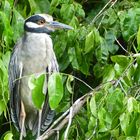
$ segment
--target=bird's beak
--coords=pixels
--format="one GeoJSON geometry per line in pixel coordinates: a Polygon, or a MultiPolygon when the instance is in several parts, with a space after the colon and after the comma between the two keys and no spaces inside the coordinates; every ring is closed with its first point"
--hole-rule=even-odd
{"type": "Polygon", "coordinates": [[[53,30],[58,29],[63,29],[72,30],[74,28],[70,26],[56,21],[53,21],[49,23],[49,27],[55,29],[53,30]]]}

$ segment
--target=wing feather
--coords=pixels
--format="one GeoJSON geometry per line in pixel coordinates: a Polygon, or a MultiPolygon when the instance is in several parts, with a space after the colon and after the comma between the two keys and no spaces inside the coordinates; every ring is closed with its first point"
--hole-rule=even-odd
{"type": "Polygon", "coordinates": [[[19,43],[15,45],[10,59],[8,73],[9,71],[9,81],[10,97],[10,104],[11,118],[14,123],[15,127],[20,131],[19,121],[20,109],[20,97],[19,92],[20,80],[18,80],[21,74],[21,73],[20,69],[21,71],[20,65],[18,60],[19,50],[21,47],[21,41],[19,41],[19,43]]]}

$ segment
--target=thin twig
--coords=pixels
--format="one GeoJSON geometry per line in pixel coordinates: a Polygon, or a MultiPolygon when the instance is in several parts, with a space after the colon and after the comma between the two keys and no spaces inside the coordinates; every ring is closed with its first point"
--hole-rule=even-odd
{"type": "Polygon", "coordinates": [[[96,118],[96,122],[92,135],[86,140],[91,140],[93,137],[95,135],[98,124],[98,122],[96,118]]]}
{"type": "MultiPolygon", "coordinates": [[[[81,79],[75,76],[70,74],[62,73],[58,72],[61,74],[65,76],[71,76],[85,85],[91,90],[95,90],[93,88],[81,79]]],[[[31,73],[33,74],[23,76],[14,80],[13,82],[15,82],[24,78],[27,78],[34,75],[36,76],[37,75],[42,75],[40,74],[48,75],[50,73],[44,72],[46,73],[42,72],[43,73],[38,72],[40,73],[31,73]]]]}
{"type": "Polygon", "coordinates": [[[41,122],[42,110],[43,109],[39,110],[38,125],[38,126],[37,139],[40,135],[41,122]]]}
{"type": "Polygon", "coordinates": [[[56,140],[59,140],[59,131],[57,131],[57,135],[56,140]]]}
{"type": "MultiPolygon", "coordinates": [[[[102,18],[101,19],[101,20],[97,28],[98,31],[100,27],[102,22],[105,17],[107,12],[105,10],[105,12],[102,18]]],[[[111,5],[110,7],[112,8],[115,4],[117,1],[118,0],[115,0],[111,5]]]]}
{"type": "MultiPolygon", "coordinates": [[[[39,137],[39,139],[44,140],[48,139],[50,137],[55,133],[58,131],[60,131],[65,125],[69,120],[70,116],[70,115],[69,113],[58,125],[56,128],[52,129],[51,128],[48,132],[48,130],[39,137]]],[[[85,95],[87,96],[82,96],[80,99],[76,100],[76,102],[70,107],[71,108],[69,109],[74,108],[73,112],[72,113],[72,118],[75,116],[84,104],[89,96],[91,96],[91,93],[89,94],[89,93],[85,95]]]]}
{"type": "Polygon", "coordinates": [[[103,11],[107,8],[106,7],[113,1],[111,0],[106,3],[106,4],[99,12],[94,18],[91,23],[92,24],[94,24],[95,20],[102,15],[103,11]]]}
{"type": "Polygon", "coordinates": [[[65,132],[64,139],[65,140],[69,139],[68,138],[68,134],[70,126],[71,126],[72,120],[73,107],[71,107],[69,115],[69,121],[65,132]]]}
{"type": "Polygon", "coordinates": [[[121,89],[124,93],[126,96],[127,94],[124,88],[123,87],[121,82],[119,80],[118,82],[119,84],[121,89]]]}
{"type": "Polygon", "coordinates": [[[116,0],[113,2],[112,3],[110,7],[112,8],[115,4],[117,1],[118,0],[116,0]]]}
{"type": "Polygon", "coordinates": [[[118,79],[115,84],[115,87],[119,86],[117,85],[121,83],[118,82],[122,81],[120,80],[124,78],[122,77],[124,77],[126,73],[136,61],[136,59],[134,59],[132,63],[129,64],[121,75],[118,79]]]}
{"type": "Polygon", "coordinates": [[[117,39],[115,36],[115,40],[118,44],[126,53],[130,54],[131,53],[127,51],[121,44],[117,39]]]}
{"type": "MultiPolygon", "coordinates": [[[[114,85],[115,80],[114,82],[114,80],[110,81],[109,81],[100,85],[95,88],[94,89],[94,90],[84,95],[75,101],[73,105],[63,114],[61,115],[63,116],[59,116],[61,117],[56,120],[58,121],[55,121],[55,125],[53,122],[53,126],[52,126],[41,135],[37,140],[42,139],[40,140],[45,140],[49,138],[55,133],[61,130],[70,120],[70,118],[69,120],[70,117],[72,122],[72,119],[79,111],[83,106],[89,97],[92,97],[95,93],[95,91],[97,91],[101,89],[105,84],[110,83],[114,85]],[[71,112],[70,114],[70,110],[72,110],[71,112]],[[65,119],[64,117],[65,115],[65,119]],[[60,121],[61,119],[61,123],[60,121]]],[[[71,124],[71,122],[69,123],[71,124]]]]}

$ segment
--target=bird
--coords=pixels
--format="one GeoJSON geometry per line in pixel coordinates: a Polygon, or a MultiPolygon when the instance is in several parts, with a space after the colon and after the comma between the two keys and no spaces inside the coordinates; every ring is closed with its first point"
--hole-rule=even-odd
{"type": "MultiPolygon", "coordinates": [[[[20,140],[27,136],[27,129],[31,130],[34,135],[40,135],[39,131],[44,132],[49,126],[53,120],[55,115],[55,111],[51,109],[48,101],[49,97],[47,91],[47,81],[45,84],[45,100],[42,108],[41,119],[40,125],[38,119],[39,117],[39,112],[33,103],[32,98],[32,94],[31,90],[28,85],[29,75],[36,73],[40,74],[45,73],[49,73],[50,76],[54,72],[59,72],[59,68],[55,53],[53,49],[53,45],[52,40],[50,34],[56,30],[60,29],[64,29],[69,30],[74,29],[70,26],[56,21],[54,21],[52,16],[45,13],[40,14],[35,14],[27,18],[24,22],[24,33],[23,37],[18,40],[13,49],[11,55],[8,69],[9,79],[10,106],[11,118],[13,123],[16,128],[20,133],[20,140]],[[40,126],[40,130],[37,129],[39,124],[40,126]]],[[[48,80],[48,74],[45,75],[46,80],[48,80]]]]}

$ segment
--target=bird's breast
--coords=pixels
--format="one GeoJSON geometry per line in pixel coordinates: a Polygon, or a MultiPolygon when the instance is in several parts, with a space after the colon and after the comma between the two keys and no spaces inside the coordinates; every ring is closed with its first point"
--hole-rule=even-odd
{"type": "MultiPolygon", "coordinates": [[[[21,80],[21,84],[20,91],[21,89],[20,95],[21,93],[21,99],[23,102],[25,107],[25,111],[27,112],[30,123],[33,119],[37,119],[33,117],[37,114],[37,110],[34,105],[32,101],[32,95],[31,90],[28,85],[30,75],[34,74],[37,75],[42,73],[46,73],[46,68],[49,67],[57,67],[57,63],[56,58],[54,54],[52,46],[52,42],[49,36],[45,36],[45,38],[41,33],[40,36],[36,35],[27,36],[26,40],[24,42],[23,46],[21,50],[21,54],[20,54],[19,58],[23,65],[23,71],[22,75],[23,77],[21,80]],[[33,113],[34,111],[34,115],[33,113]]],[[[46,85],[45,83],[44,85],[46,85]]],[[[46,87],[47,89],[47,86],[46,87]]]]}

